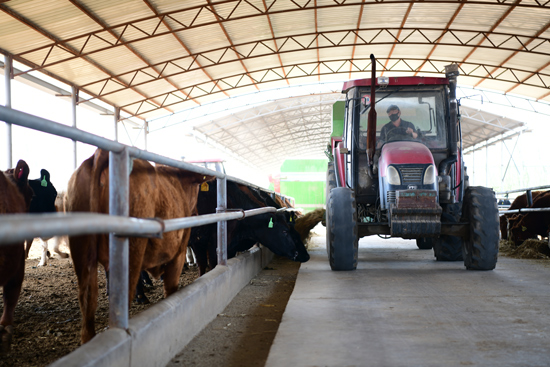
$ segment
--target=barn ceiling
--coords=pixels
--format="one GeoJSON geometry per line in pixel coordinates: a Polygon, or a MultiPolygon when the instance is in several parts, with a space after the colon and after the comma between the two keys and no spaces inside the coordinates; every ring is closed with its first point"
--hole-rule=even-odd
{"type": "MultiPolygon", "coordinates": [[[[371,68],[370,53],[376,55],[378,75],[443,75],[444,64],[457,63],[461,71],[460,84],[491,89],[550,102],[550,0],[420,0],[408,1],[392,0],[48,0],[0,0],[0,52],[28,66],[14,76],[40,71],[77,88],[82,102],[100,100],[121,109],[126,115],[148,120],[210,102],[248,93],[301,84],[369,77],[371,68]]],[[[278,125],[270,131],[275,136],[292,134],[278,125]]],[[[316,144],[317,135],[303,136],[302,145],[316,144]]],[[[307,125],[311,107],[305,107],[301,124],[307,125]]],[[[262,123],[270,124],[266,115],[262,123]]]]}

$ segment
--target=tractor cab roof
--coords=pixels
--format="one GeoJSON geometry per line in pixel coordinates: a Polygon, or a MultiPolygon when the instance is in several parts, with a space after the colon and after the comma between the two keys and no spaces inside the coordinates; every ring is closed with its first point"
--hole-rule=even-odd
{"type": "MultiPolygon", "coordinates": [[[[414,77],[378,77],[376,81],[376,86],[393,86],[400,85],[405,86],[428,85],[448,85],[449,83],[448,78],[424,77],[414,77]]],[[[342,93],[346,93],[350,88],[357,87],[371,87],[371,79],[369,78],[367,79],[360,79],[348,81],[344,82],[342,93]]]]}

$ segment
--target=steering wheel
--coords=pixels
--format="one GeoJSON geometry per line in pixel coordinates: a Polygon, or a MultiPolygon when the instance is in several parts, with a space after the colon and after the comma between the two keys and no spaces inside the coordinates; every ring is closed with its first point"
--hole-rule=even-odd
{"type": "Polygon", "coordinates": [[[407,134],[406,129],[403,127],[396,127],[387,132],[387,140],[388,140],[395,135],[396,136],[402,135],[408,137],[406,136],[410,136],[412,139],[412,135],[411,134],[407,134]]]}

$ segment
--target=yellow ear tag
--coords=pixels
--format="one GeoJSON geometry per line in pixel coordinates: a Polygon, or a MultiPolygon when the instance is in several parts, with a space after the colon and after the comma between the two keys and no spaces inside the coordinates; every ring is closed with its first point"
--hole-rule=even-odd
{"type": "Polygon", "coordinates": [[[292,222],[292,214],[290,217],[290,222],[292,222]]]}
{"type": "Polygon", "coordinates": [[[209,186],[207,182],[203,182],[201,185],[201,191],[209,191],[209,186]]]}

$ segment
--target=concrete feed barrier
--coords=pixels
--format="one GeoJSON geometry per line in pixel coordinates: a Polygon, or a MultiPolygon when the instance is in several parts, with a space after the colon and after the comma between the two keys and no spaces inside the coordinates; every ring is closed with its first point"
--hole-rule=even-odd
{"type": "Polygon", "coordinates": [[[127,366],[131,367],[144,366],[164,366],[180,351],[210,322],[225,308],[241,289],[273,259],[273,252],[262,246],[229,260],[227,266],[218,266],[189,285],[129,320],[129,330],[113,328],[100,333],[89,342],[50,365],[51,367],[84,366],[127,366]]]}

